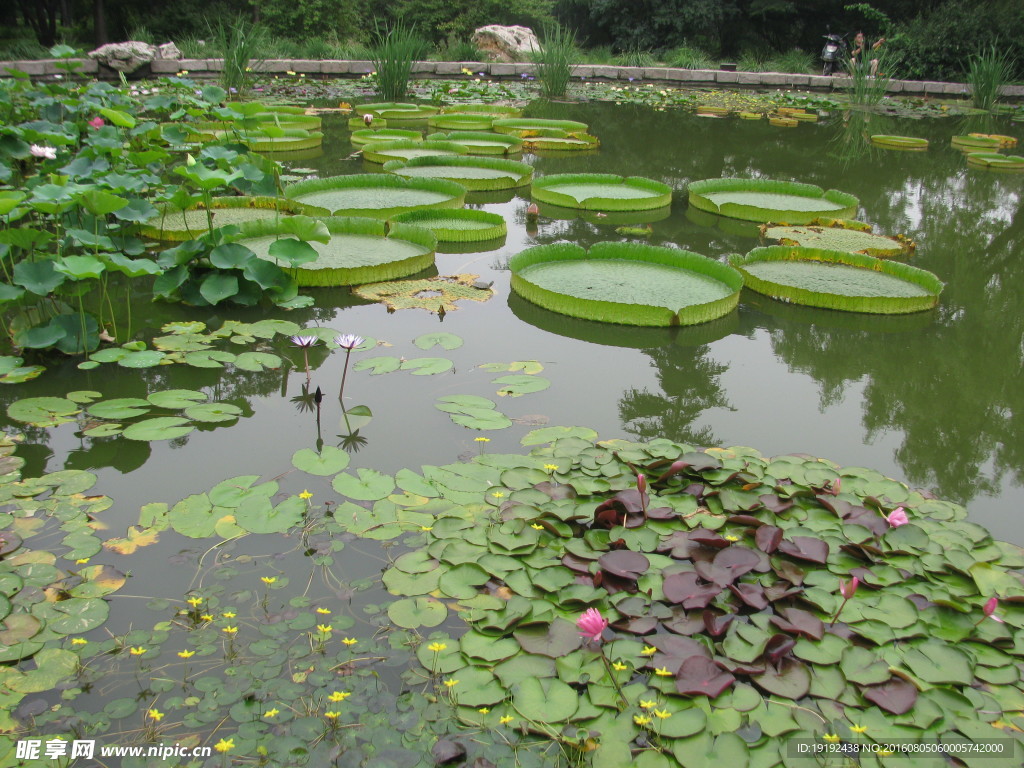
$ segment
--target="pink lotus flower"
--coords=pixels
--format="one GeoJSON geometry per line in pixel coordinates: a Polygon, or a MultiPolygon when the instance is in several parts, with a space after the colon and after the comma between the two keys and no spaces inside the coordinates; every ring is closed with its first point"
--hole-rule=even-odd
{"type": "Polygon", "coordinates": [[[849,600],[854,596],[859,584],[859,577],[853,577],[849,583],[840,580],[839,591],[845,600],[849,600]]]}
{"type": "Polygon", "coordinates": [[[610,623],[601,615],[600,611],[594,608],[589,608],[575,621],[581,636],[596,642],[600,641],[603,633],[610,623]]]}
{"type": "Polygon", "coordinates": [[[895,528],[908,523],[909,519],[907,514],[904,508],[901,506],[893,510],[886,518],[886,519],[890,526],[895,528]]]}
{"type": "Polygon", "coordinates": [[[30,148],[30,152],[34,157],[48,159],[56,159],[57,152],[56,148],[42,145],[31,144],[30,148]]]}
{"type": "Polygon", "coordinates": [[[99,129],[105,125],[105,121],[100,117],[98,116],[88,121],[88,125],[95,129],[99,129]]]}

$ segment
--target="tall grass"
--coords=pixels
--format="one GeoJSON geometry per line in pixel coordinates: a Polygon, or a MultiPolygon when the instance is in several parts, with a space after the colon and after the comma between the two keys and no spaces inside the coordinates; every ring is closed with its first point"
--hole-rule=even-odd
{"type": "Polygon", "coordinates": [[[444,43],[438,45],[438,53],[442,60],[447,61],[462,61],[466,62],[475,61],[483,61],[484,54],[472,41],[464,38],[458,38],[454,35],[449,35],[444,43]]]}
{"type": "Polygon", "coordinates": [[[1002,52],[997,51],[995,45],[971,57],[967,77],[971,90],[972,103],[975,108],[991,111],[998,101],[1001,86],[1011,79],[1014,65],[1013,59],[1002,52]]]}
{"type": "Polygon", "coordinates": [[[400,101],[407,93],[413,62],[425,58],[430,45],[416,33],[415,27],[406,25],[400,20],[389,27],[376,26],[369,47],[370,57],[377,74],[377,86],[379,94],[387,101],[400,101]]]}
{"type": "Polygon", "coordinates": [[[578,57],[574,32],[566,29],[557,24],[544,26],[541,44],[541,49],[533,54],[533,61],[536,66],[536,75],[541,87],[541,94],[548,98],[563,98],[566,94],[572,73],[572,68],[578,57]]]}
{"type": "Polygon", "coordinates": [[[615,57],[615,63],[620,66],[633,67],[652,67],[656,60],[650,51],[641,49],[637,46],[624,51],[615,57]]]}
{"type": "Polygon", "coordinates": [[[681,46],[669,55],[666,63],[672,67],[690,69],[711,69],[717,66],[711,56],[701,49],[688,46],[681,46]]]}
{"type": "Polygon", "coordinates": [[[851,68],[849,99],[851,103],[866,106],[874,106],[880,103],[885,96],[890,78],[889,70],[893,63],[893,59],[882,50],[868,50],[860,61],[853,64],[851,68]],[[872,77],[871,70],[871,59],[878,59],[877,74],[872,77]]]}
{"type": "Polygon", "coordinates": [[[261,68],[270,36],[266,28],[241,16],[227,21],[221,19],[209,29],[215,45],[222,53],[224,62],[221,77],[221,86],[242,98],[250,88],[252,81],[252,72],[261,68]]]}

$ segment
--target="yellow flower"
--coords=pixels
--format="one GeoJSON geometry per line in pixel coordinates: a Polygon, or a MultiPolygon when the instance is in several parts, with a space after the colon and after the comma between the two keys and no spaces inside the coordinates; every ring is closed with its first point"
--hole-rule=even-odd
{"type": "Polygon", "coordinates": [[[419,530],[423,532],[428,532],[433,530],[433,526],[420,526],[419,530]]]}
{"type": "Polygon", "coordinates": [[[349,638],[345,637],[342,641],[345,645],[350,645],[348,646],[354,645],[358,643],[358,639],[354,638],[349,638]]]}
{"type": "Polygon", "coordinates": [[[499,718],[499,722],[504,725],[510,723],[515,719],[510,715],[506,715],[499,718]]]}
{"type": "Polygon", "coordinates": [[[835,734],[824,734],[823,739],[830,743],[836,743],[840,741],[840,737],[835,734]]]}
{"type": "Polygon", "coordinates": [[[201,614],[200,618],[205,621],[213,621],[214,617],[210,614],[201,614]]]}
{"type": "Polygon", "coordinates": [[[70,641],[72,645],[84,645],[88,643],[88,640],[84,638],[74,638],[70,641]]]}
{"type": "Polygon", "coordinates": [[[319,607],[315,609],[316,613],[325,615],[330,614],[331,614],[332,610],[325,608],[319,607]]]}
{"type": "Polygon", "coordinates": [[[449,689],[457,685],[459,681],[456,679],[450,678],[444,681],[444,685],[448,687],[449,689]]]}
{"type": "Polygon", "coordinates": [[[854,725],[850,727],[851,731],[855,733],[862,734],[868,730],[867,726],[854,725]]]}
{"type": "Polygon", "coordinates": [[[298,495],[300,499],[307,500],[313,497],[313,494],[306,489],[298,495]]]}
{"type": "Polygon", "coordinates": [[[193,607],[197,607],[203,603],[203,598],[194,596],[187,599],[186,602],[193,607]]]}
{"type": "Polygon", "coordinates": [[[297,72],[289,70],[285,72],[287,73],[286,74],[290,76],[295,76],[297,72]]]}
{"type": "Polygon", "coordinates": [[[475,440],[473,441],[480,442],[490,442],[490,438],[484,437],[477,437],[473,439],[475,440]]]}
{"type": "Polygon", "coordinates": [[[536,524],[531,524],[531,528],[538,530],[544,530],[544,526],[539,524],[534,523],[536,524]]]}
{"type": "Polygon", "coordinates": [[[650,709],[656,706],[656,701],[652,700],[639,700],[639,706],[644,709],[650,709]]]}
{"type": "Polygon", "coordinates": [[[148,650],[144,647],[139,647],[131,647],[129,650],[130,654],[134,656],[144,655],[148,650]]]}
{"type": "Polygon", "coordinates": [[[325,717],[332,720],[336,719],[340,716],[340,712],[336,711],[329,711],[324,713],[325,717]]]}
{"type": "Polygon", "coordinates": [[[262,580],[265,584],[270,585],[276,582],[277,581],[277,577],[261,577],[261,582],[262,580]]]}
{"type": "Polygon", "coordinates": [[[222,631],[227,634],[232,635],[236,634],[239,629],[235,626],[225,626],[222,631]]]}
{"type": "Polygon", "coordinates": [[[176,653],[180,658],[187,659],[192,657],[196,652],[195,650],[183,650],[176,653]]]}
{"type": "Polygon", "coordinates": [[[351,696],[351,692],[341,691],[335,691],[328,696],[328,700],[334,703],[340,702],[345,700],[351,696]]]}
{"type": "Polygon", "coordinates": [[[214,745],[214,749],[218,752],[225,753],[229,751],[235,747],[233,739],[222,739],[214,745]]]}
{"type": "Polygon", "coordinates": [[[628,669],[628,665],[620,662],[614,662],[612,665],[613,669],[617,671],[624,671],[628,669]]]}
{"type": "Polygon", "coordinates": [[[556,471],[559,469],[559,465],[553,464],[545,464],[543,468],[548,471],[556,471]]]}
{"type": "Polygon", "coordinates": [[[655,669],[655,674],[659,676],[671,676],[672,672],[668,669],[663,667],[655,669]]]}
{"type": "Polygon", "coordinates": [[[264,713],[263,718],[272,718],[277,716],[280,712],[280,710],[276,708],[273,708],[264,713]]]}
{"type": "Polygon", "coordinates": [[[654,714],[660,719],[665,719],[671,716],[673,714],[666,710],[659,710],[655,709],[654,714]]]}
{"type": "Polygon", "coordinates": [[[478,709],[478,712],[485,715],[489,714],[490,710],[486,707],[481,707],[483,708],[478,709]]]}
{"type": "Polygon", "coordinates": [[[324,633],[330,633],[333,629],[332,625],[324,624],[318,624],[316,628],[319,632],[324,633]]]}
{"type": "Polygon", "coordinates": [[[235,618],[237,614],[235,612],[231,611],[226,611],[221,615],[225,618],[230,619],[235,618]]]}
{"type": "Polygon", "coordinates": [[[156,708],[152,708],[147,711],[147,716],[154,721],[158,722],[164,717],[164,713],[159,712],[156,708]]]}
{"type": "Polygon", "coordinates": [[[89,562],[90,558],[86,557],[86,558],[77,559],[75,564],[86,564],[89,562]]]}
{"type": "Polygon", "coordinates": [[[648,646],[644,646],[641,652],[642,655],[647,656],[653,655],[658,652],[656,647],[648,646]]]}
{"type": "Polygon", "coordinates": [[[500,498],[504,497],[505,494],[501,491],[496,491],[492,493],[492,497],[496,498],[500,498]]]}
{"type": "Polygon", "coordinates": [[[428,650],[433,652],[438,653],[446,649],[447,645],[445,643],[435,642],[428,646],[428,650]]]}
{"type": "Polygon", "coordinates": [[[724,537],[727,541],[734,542],[739,541],[740,537],[733,535],[727,535],[724,537]]]}
{"type": "Polygon", "coordinates": [[[640,716],[638,715],[633,718],[635,723],[641,726],[645,726],[651,723],[652,719],[648,716],[640,716]]]}

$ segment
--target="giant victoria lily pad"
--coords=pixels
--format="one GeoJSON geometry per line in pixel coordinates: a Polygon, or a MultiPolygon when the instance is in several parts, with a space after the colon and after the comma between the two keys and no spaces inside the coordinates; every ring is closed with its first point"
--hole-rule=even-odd
{"type": "Polygon", "coordinates": [[[778,222],[788,224],[805,224],[824,216],[835,218],[853,218],[859,207],[859,200],[852,195],[835,190],[826,191],[816,185],[761,179],[720,178],[691,182],[688,188],[689,203],[692,207],[731,218],[761,222],[778,222]]]}
{"type": "Polygon", "coordinates": [[[387,143],[395,141],[408,141],[421,142],[423,138],[421,131],[401,129],[372,129],[353,130],[350,139],[353,145],[362,146],[373,143],[387,143]]]}
{"type": "MultiPolygon", "coordinates": [[[[214,227],[237,225],[247,222],[262,220],[273,220],[284,216],[306,213],[308,208],[300,203],[285,198],[265,197],[220,197],[211,199],[209,206],[214,227]]],[[[182,241],[194,239],[209,229],[208,209],[202,204],[194,208],[180,211],[164,205],[159,215],[143,223],[140,229],[140,234],[154,239],[168,241],[182,241]]]]}
{"type": "Polygon", "coordinates": [[[492,132],[463,131],[463,132],[429,134],[428,141],[445,141],[454,142],[467,148],[468,154],[475,155],[501,155],[518,154],[522,152],[524,143],[522,139],[509,135],[492,132]]]}
{"type": "Polygon", "coordinates": [[[409,160],[422,157],[463,155],[468,153],[467,147],[454,141],[414,140],[399,140],[395,141],[375,142],[366,144],[362,151],[363,158],[369,162],[382,164],[392,160],[409,160]]]}
{"type": "Polygon", "coordinates": [[[414,158],[407,161],[394,160],[384,164],[384,171],[406,178],[441,178],[458,183],[472,191],[489,191],[515,188],[530,183],[533,176],[533,167],[527,164],[511,160],[493,158],[428,156],[414,158]]]}
{"type": "Polygon", "coordinates": [[[542,307],[574,317],[633,325],[685,325],[706,322],[727,314],[736,307],[742,283],[741,275],[724,264],[692,252],[637,244],[604,242],[593,245],[589,253],[575,244],[554,244],[528,249],[511,258],[512,288],[517,294],[542,307]]]}
{"type": "Polygon", "coordinates": [[[760,231],[763,237],[773,243],[860,253],[880,258],[905,255],[915,248],[914,242],[905,236],[890,237],[872,233],[870,225],[857,222],[838,221],[825,224],[814,223],[804,226],[763,226],[760,231]]]}
{"type": "Polygon", "coordinates": [[[525,138],[533,136],[564,136],[570,133],[586,133],[588,127],[586,123],[576,121],[534,118],[509,118],[495,120],[492,125],[492,130],[525,138]]]}
{"type": "Polygon", "coordinates": [[[672,191],[669,186],[653,180],[640,177],[624,177],[611,174],[558,174],[538,178],[532,183],[531,194],[535,200],[553,205],[577,209],[607,211],[638,211],[664,208],[672,203],[672,191]]]}
{"type": "Polygon", "coordinates": [[[428,117],[427,123],[429,127],[441,130],[456,131],[486,131],[490,129],[493,121],[497,118],[493,115],[487,115],[476,113],[457,113],[436,115],[428,117]]]}
{"type": "Polygon", "coordinates": [[[438,113],[439,109],[435,106],[406,103],[399,103],[388,102],[384,103],[372,103],[356,105],[354,109],[360,115],[370,115],[390,121],[403,121],[422,120],[438,113]]]}
{"type": "Polygon", "coordinates": [[[937,305],[943,284],[933,273],[914,267],[865,255],[811,248],[780,246],[769,246],[755,249],[745,256],[733,255],[729,263],[742,272],[748,288],[778,299],[806,305],[847,311],[898,314],[922,311],[937,305]]]}
{"type": "Polygon", "coordinates": [[[366,216],[381,218],[417,209],[462,208],[465,201],[466,188],[461,185],[441,179],[406,179],[390,174],[361,174],[300,181],[285,188],[285,197],[302,204],[313,215],[366,216]]]}
{"type": "Polygon", "coordinates": [[[504,238],[507,233],[507,225],[504,218],[499,214],[475,209],[458,209],[434,211],[412,211],[391,217],[389,221],[411,224],[431,230],[440,242],[478,242],[504,238]]]}
{"type": "Polygon", "coordinates": [[[1016,155],[1004,155],[994,152],[972,152],[966,154],[968,165],[977,168],[983,168],[991,170],[1012,171],[1024,171],[1024,156],[1016,155]]]}
{"type": "Polygon", "coordinates": [[[270,222],[257,222],[243,227],[238,242],[259,256],[286,268],[300,286],[328,286],[355,285],[384,280],[391,280],[417,273],[433,265],[436,240],[428,230],[411,225],[398,223],[389,226],[383,220],[359,217],[329,217],[323,221],[330,236],[327,242],[311,242],[316,259],[295,265],[281,259],[274,251],[281,247],[282,240],[299,242],[287,229],[270,222]]]}

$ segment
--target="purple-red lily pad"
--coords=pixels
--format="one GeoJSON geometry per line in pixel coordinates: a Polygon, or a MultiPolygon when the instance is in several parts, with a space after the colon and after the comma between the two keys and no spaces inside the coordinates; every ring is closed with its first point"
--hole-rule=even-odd
{"type": "Polygon", "coordinates": [[[778,549],[791,557],[820,564],[825,564],[829,553],[829,548],[826,542],[818,538],[798,536],[790,540],[781,542],[778,549]]]}
{"type": "Polygon", "coordinates": [[[768,606],[769,602],[765,594],[765,590],[760,584],[748,583],[741,583],[737,584],[730,584],[729,589],[746,605],[757,610],[762,610],[768,606]]]}
{"type": "Polygon", "coordinates": [[[872,686],[868,686],[863,689],[863,697],[889,712],[899,715],[908,712],[916,703],[918,692],[914,685],[898,677],[892,677],[888,682],[872,686]]]}
{"type": "Polygon", "coordinates": [[[690,572],[672,574],[665,578],[663,584],[663,591],[667,600],[672,603],[681,604],[685,609],[704,608],[720,593],[722,588],[717,585],[702,583],[696,573],[690,572]]]}
{"type": "Polygon", "coordinates": [[[777,526],[766,525],[759,528],[755,531],[755,543],[759,549],[768,554],[775,552],[778,548],[783,538],[783,530],[777,526]]]}
{"type": "Polygon", "coordinates": [[[685,660],[676,674],[676,685],[678,692],[684,695],[705,695],[713,699],[730,687],[736,679],[733,675],[705,656],[695,655],[685,660]]]}
{"type": "Polygon", "coordinates": [[[607,574],[634,581],[647,572],[650,567],[650,562],[647,557],[640,553],[624,549],[605,553],[598,560],[599,565],[607,574]]]}
{"type": "Polygon", "coordinates": [[[824,633],[824,624],[820,619],[807,611],[791,607],[781,608],[780,615],[771,617],[771,623],[786,632],[797,634],[816,640],[820,640],[824,633]]]}
{"type": "Polygon", "coordinates": [[[738,578],[761,564],[761,555],[748,548],[734,545],[721,550],[714,558],[711,563],[697,562],[695,568],[697,574],[723,588],[731,584],[738,578]]]}

